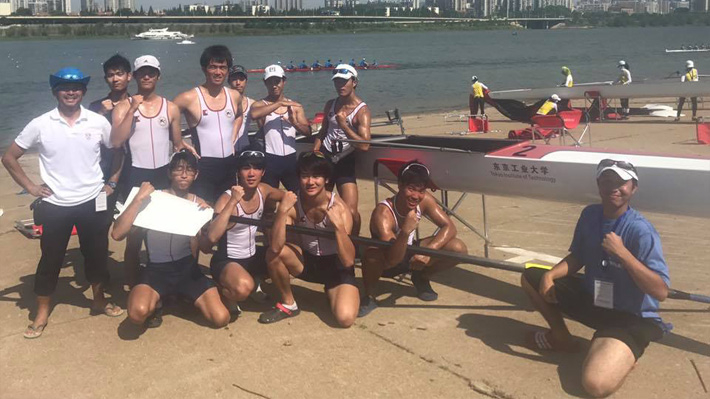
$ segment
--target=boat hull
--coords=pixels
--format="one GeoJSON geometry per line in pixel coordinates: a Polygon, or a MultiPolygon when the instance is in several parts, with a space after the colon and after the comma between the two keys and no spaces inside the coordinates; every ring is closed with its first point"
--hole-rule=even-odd
{"type": "MultiPolygon", "coordinates": [[[[598,149],[533,144],[527,141],[495,140],[418,136],[410,136],[400,141],[372,144],[369,151],[357,153],[357,168],[358,178],[372,180],[374,161],[380,158],[391,158],[405,160],[417,159],[430,167],[435,185],[447,190],[563,202],[586,204],[599,202],[599,196],[595,182],[596,166],[600,160],[607,158],[628,160],[636,166],[639,174],[639,189],[633,199],[632,206],[645,211],[704,217],[710,217],[710,159],[616,152],[598,149]],[[411,144],[417,148],[399,148],[397,144],[411,144]]],[[[394,175],[382,165],[379,170],[381,178],[395,179],[394,175]]],[[[312,144],[301,141],[299,150],[311,149],[312,144]]]]}
{"type": "Polygon", "coordinates": [[[702,82],[688,83],[674,82],[652,83],[644,83],[624,85],[582,85],[571,87],[562,87],[497,91],[490,92],[489,96],[493,99],[538,100],[550,97],[554,93],[565,99],[585,99],[585,93],[597,92],[604,98],[654,98],[677,97],[697,97],[710,95],[710,82],[702,82]]]}

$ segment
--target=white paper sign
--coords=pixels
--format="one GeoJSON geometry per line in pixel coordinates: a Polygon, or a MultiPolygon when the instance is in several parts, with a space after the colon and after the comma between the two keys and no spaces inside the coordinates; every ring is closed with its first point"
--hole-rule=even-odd
{"type": "MultiPolygon", "coordinates": [[[[214,210],[211,208],[201,210],[197,203],[160,191],[154,191],[150,196],[150,200],[144,202],[134,222],[134,226],[141,227],[146,229],[180,235],[191,236],[195,236],[204,225],[212,219],[214,210]]],[[[139,191],[139,187],[134,187],[129,194],[124,206],[119,215],[123,213],[139,191]]]]}

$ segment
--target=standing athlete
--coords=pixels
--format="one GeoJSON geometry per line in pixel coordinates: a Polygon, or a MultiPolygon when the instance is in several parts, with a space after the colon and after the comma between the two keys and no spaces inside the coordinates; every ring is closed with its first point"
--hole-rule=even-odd
{"type": "MultiPolygon", "coordinates": [[[[681,76],[681,82],[685,83],[686,82],[690,83],[699,81],[699,77],[697,69],[694,67],[694,63],[691,59],[686,62],[686,73],[681,76]]],[[[680,97],[677,109],[677,115],[674,121],[679,121],[680,119],[682,109],[686,99],[685,97],[680,97]]],[[[692,120],[696,120],[697,108],[697,97],[691,97],[692,109],[692,120]]]]}
{"type": "Polygon", "coordinates": [[[331,185],[336,185],[339,194],[350,210],[353,218],[353,234],[359,235],[361,220],[358,210],[358,190],[355,174],[356,150],[366,151],[370,148],[368,143],[352,143],[342,140],[370,140],[370,125],[371,119],[370,110],[363,100],[358,97],[355,90],[358,85],[358,74],[356,69],[346,64],[340,64],[334,69],[332,78],[338,97],[327,102],[323,113],[328,116],[324,120],[313,149],[317,151],[323,147],[323,152],[334,165],[334,173],[330,180],[331,185]]]}
{"type": "MultiPolygon", "coordinates": [[[[164,189],[168,187],[168,167],[171,151],[171,139],[176,151],[186,147],[192,150],[182,139],[180,127],[180,114],[176,105],[156,93],[156,88],[161,75],[160,63],[154,56],[146,55],[137,58],[134,63],[134,76],[138,89],[136,94],[118,104],[113,111],[113,126],[111,134],[111,144],[118,148],[127,142],[131,155],[131,166],[128,172],[128,188],[139,187],[144,182],[148,182],[157,189],[164,189]]],[[[133,286],[136,282],[140,260],[140,252],[144,237],[141,230],[137,230],[128,237],[124,253],[124,264],[129,285],[133,286]]]]}
{"type": "Polygon", "coordinates": [[[265,69],[264,82],[268,93],[266,97],[259,101],[253,103],[250,113],[251,117],[256,120],[264,136],[266,159],[266,172],[263,181],[277,189],[280,181],[288,191],[298,191],[299,185],[296,167],[297,161],[295,145],[297,132],[306,135],[311,135],[311,127],[300,104],[285,97],[284,90],[286,79],[284,70],[278,65],[270,65],[265,69]]]}
{"type": "Polygon", "coordinates": [[[254,100],[246,96],[245,93],[248,81],[248,76],[247,71],[242,65],[234,65],[229,69],[228,83],[231,88],[239,92],[242,97],[241,108],[243,111],[243,120],[237,134],[235,144],[235,154],[239,154],[248,148],[250,144],[248,133],[252,120],[250,113],[251,107],[254,102],[254,100]]]}
{"type": "MultiPolygon", "coordinates": [[[[618,63],[618,67],[620,70],[620,74],[615,84],[628,85],[632,83],[630,68],[627,62],[621,59],[618,63]]],[[[621,98],[620,101],[622,109],[622,112],[626,117],[629,113],[629,98],[621,98]]]]}
{"type": "Polygon", "coordinates": [[[224,86],[227,80],[229,69],[232,65],[232,55],[228,48],[222,45],[215,45],[206,48],[201,55],[200,63],[206,81],[201,85],[178,95],[174,101],[183,114],[192,133],[192,140],[200,157],[199,162],[200,174],[193,187],[194,192],[212,205],[222,192],[235,184],[235,168],[234,145],[237,135],[242,123],[241,94],[235,90],[224,86]]]}
{"type": "Polygon", "coordinates": [[[470,116],[477,115],[485,115],[484,109],[485,101],[485,93],[489,88],[478,80],[477,76],[472,76],[472,90],[469,101],[470,105],[470,116]],[[480,108],[480,114],[478,112],[480,108]]]}

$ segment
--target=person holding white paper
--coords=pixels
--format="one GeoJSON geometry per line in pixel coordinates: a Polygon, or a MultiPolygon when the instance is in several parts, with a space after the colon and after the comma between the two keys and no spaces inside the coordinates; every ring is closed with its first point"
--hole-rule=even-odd
{"type": "MultiPolygon", "coordinates": [[[[216,328],[222,327],[228,324],[230,317],[229,313],[223,304],[214,283],[201,272],[196,261],[199,233],[195,236],[189,236],[166,233],[153,230],[145,230],[146,244],[149,262],[141,271],[137,285],[132,288],[128,300],[128,317],[131,322],[142,326],[155,312],[161,298],[171,295],[181,295],[191,299],[207,320],[216,328]]],[[[198,174],[197,159],[190,151],[183,150],[174,154],[169,162],[170,187],[164,192],[195,203],[195,207],[208,208],[207,203],[189,191],[198,174]]],[[[144,181],[135,197],[115,222],[111,235],[114,240],[120,241],[141,228],[134,226],[135,219],[154,190],[150,183],[144,181]]],[[[153,318],[159,319],[152,326],[159,325],[160,313],[153,318]]]]}
{"type": "Polygon", "coordinates": [[[577,344],[564,323],[563,316],[580,322],[595,330],[582,370],[582,386],[592,397],[605,397],[616,391],[622,384],[650,342],[662,338],[673,326],[662,321],[658,313],[659,305],[668,295],[670,283],[668,267],[664,259],[659,235],[649,221],[628,205],[638,186],[638,172],[630,162],[620,160],[604,159],[598,164],[596,176],[602,204],[590,205],[583,210],[576,227],[569,254],[549,271],[539,268],[529,268],[522,275],[521,284],[536,310],[541,313],[550,327],[549,331],[532,332],[527,343],[534,350],[575,352],[577,344]],[[583,266],[585,270],[583,277],[576,274],[583,266]]]}

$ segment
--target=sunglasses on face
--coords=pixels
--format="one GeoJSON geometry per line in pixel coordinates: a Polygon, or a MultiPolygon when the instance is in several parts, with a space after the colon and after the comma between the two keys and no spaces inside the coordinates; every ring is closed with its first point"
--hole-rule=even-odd
{"type": "Polygon", "coordinates": [[[617,166],[622,169],[628,170],[633,172],[636,173],[636,169],[633,164],[629,163],[631,162],[613,160],[611,159],[603,159],[598,165],[597,169],[600,170],[599,169],[616,165],[617,166]]]}
{"type": "Polygon", "coordinates": [[[334,69],[332,72],[333,75],[340,74],[345,74],[352,75],[352,71],[351,71],[347,69],[334,69]]]}
{"type": "Polygon", "coordinates": [[[430,176],[430,172],[428,168],[424,165],[420,163],[412,163],[408,165],[402,170],[401,175],[403,175],[407,172],[409,171],[413,171],[412,168],[421,168],[425,171],[427,176],[430,176]]]}

